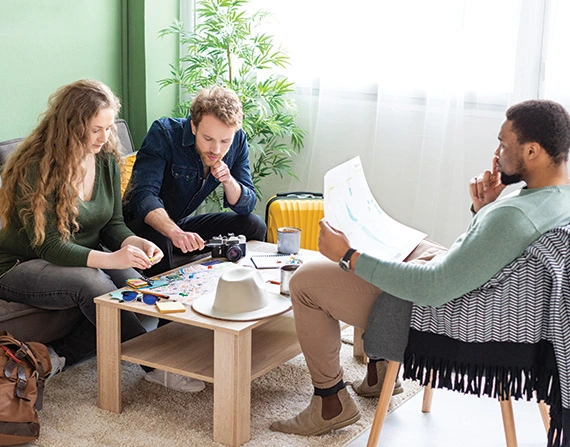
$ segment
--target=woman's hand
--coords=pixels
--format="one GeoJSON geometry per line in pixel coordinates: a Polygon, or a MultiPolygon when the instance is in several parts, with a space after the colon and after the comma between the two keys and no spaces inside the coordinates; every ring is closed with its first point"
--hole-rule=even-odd
{"type": "Polygon", "coordinates": [[[150,268],[152,264],[147,253],[140,248],[130,244],[124,246],[118,251],[108,254],[108,263],[111,264],[105,268],[111,269],[125,269],[131,267],[144,270],[150,268]]]}
{"type": "MultiPolygon", "coordinates": [[[[131,267],[144,270],[150,268],[152,264],[147,253],[137,246],[123,243],[123,246],[117,251],[111,253],[97,250],[91,250],[87,260],[87,266],[92,268],[113,269],[126,269],[131,267]]],[[[158,262],[162,257],[162,252],[157,248],[158,252],[157,254],[158,258],[152,262],[158,262]]],[[[156,253],[155,249],[150,252],[156,253]]],[[[154,244],[150,243],[155,247],[154,244]]]]}
{"type": "Polygon", "coordinates": [[[136,236],[131,236],[123,241],[122,246],[123,248],[129,245],[137,247],[141,250],[146,254],[150,264],[147,268],[157,263],[165,256],[158,246],[152,242],[146,239],[136,236]]]}

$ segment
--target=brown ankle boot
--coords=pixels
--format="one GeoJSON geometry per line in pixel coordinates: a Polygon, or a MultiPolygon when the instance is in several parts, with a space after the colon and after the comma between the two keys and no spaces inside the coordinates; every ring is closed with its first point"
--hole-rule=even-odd
{"type": "MultiPolygon", "coordinates": [[[[368,384],[368,372],[364,379],[356,381],[351,384],[357,394],[364,397],[379,397],[385,377],[388,361],[384,360],[376,361],[376,366],[377,380],[375,384],[371,385],[368,384]]],[[[404,389],[398,376],[395,383],[392,395],[397,395],[403,393],[404,389]]]]}
{"type": "Polygon", "coordinates": [[[342,388],[337,394],[342,406],[342,410],[340,414],[329,420],[324,420],[322,416],[322,397],[314,395],[308,407],[295,417],[287,420],[271,423],[270,430],[286,433],[308,436],[321,435],[333,430],[341,428],[352,424],[359,420],[360,413],[356,404],[348,392],[346,388],[342,388]]]}

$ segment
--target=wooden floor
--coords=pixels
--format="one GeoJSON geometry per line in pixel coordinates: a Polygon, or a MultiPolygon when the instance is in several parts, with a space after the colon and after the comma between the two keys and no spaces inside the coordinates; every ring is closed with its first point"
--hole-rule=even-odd
{"type": "MultiPolygon", "coordinates": [[[[378,447],[483,447],[502,447],[506,446],[499,403],[489,398],[479,398],[445,390],[435,390],[433,400],[431,413],[425,414],[421,413],[422,393],[419,393],[387,417],[379,441],[378,447]]],[[[518,447],[546,447],[546,434],[536,402],[514,401],[513,406],[517,435],[518,447]]],[[[367,431],[347,445],[347,447],[366,447],[369,431],[367,431]]]]}

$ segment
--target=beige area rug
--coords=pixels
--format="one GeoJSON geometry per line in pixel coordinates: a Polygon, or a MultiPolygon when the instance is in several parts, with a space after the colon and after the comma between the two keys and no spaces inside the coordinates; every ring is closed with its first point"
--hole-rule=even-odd
{"type": "MultiPolygon", "coordinates": [[[[181,393],[169,390],[144,380],[144,373],[138,365],[123,362],[123,410],[121,414],[111,413],[97,408],[96,359],[90,359],[56,376],[47,384],[43,409],[40,413],[41,437],[33,444],[44,447],[183,447],[194,446],[205,447],[222,445],[212,441],[213,389],[211,383],[200,393],[181,393]]],[[[358,404],[363,416],[356,424],[319,437],[304,437],[275,433],[267,429],[272,421],[292,417],[304,409],[310,400],[313,391],[303,356],[301,355],[252,382],[251,425],[251,439],[245,447],[307,446],[344,446],[368,428],[372,422],[377,402],[377,398],[362,398],[355,395],[352,388],[348,387],[358,404]]],[[[364,377],[365,366],[352,357],[352,346],[344,342],[341,352],[346,381],[351,381],[364,377]]],[[[395,409],[418,392],[421,388],[414,382],[405,381],[404,386],[406,392],[391,399],[390,412],[395,409]]]]}

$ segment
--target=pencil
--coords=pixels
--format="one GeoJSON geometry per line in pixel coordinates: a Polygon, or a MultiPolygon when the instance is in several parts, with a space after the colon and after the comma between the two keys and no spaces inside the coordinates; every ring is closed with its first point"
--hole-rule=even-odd
{"type": "Polygon", "coordinates": [[[154,285],[153,284],[153,280],[141,274],[140,273],[140,278],[144,281],[150,286],[154,285]]]}
{"type": "Polygon", "coordinates": [[[148,294],[163,298],[169,298],[169,296],[167,295],[152,291],[144,289],[138,289],[131,287],[130,286],[131,289],[144,294],[148,294]]]}

